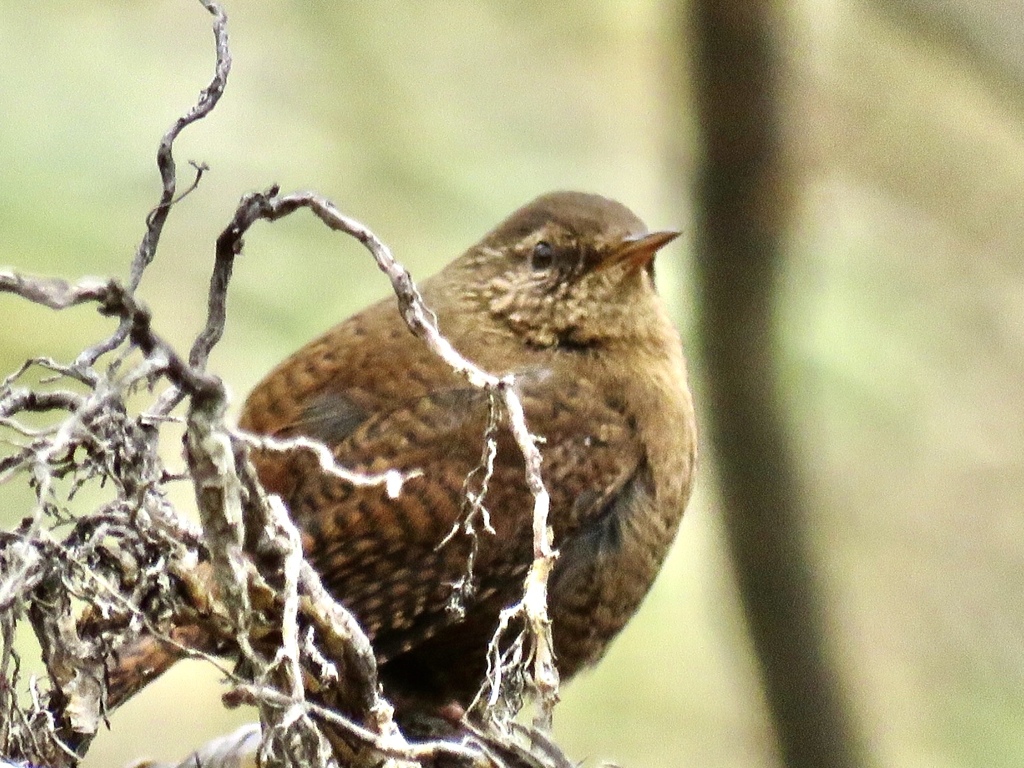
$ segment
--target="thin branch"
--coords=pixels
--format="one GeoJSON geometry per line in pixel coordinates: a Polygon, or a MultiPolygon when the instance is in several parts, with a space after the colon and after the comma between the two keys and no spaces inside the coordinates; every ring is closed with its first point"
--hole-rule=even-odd
{"type": "MultiPolygon", "coordinates": [[[[232,62],[228,42],[226,13],[219,4],[210,0],[199,0],[214,17],[213,29],[215,37],[217,58],[214,75],[209,85],[201,91],[198,100],[186,113],[179,117],[163,136],[157,150],[157,163],[163,187],[160,201],[147,218],[147,230],[136,252],[130,271],[128,290],[134,293],[141,281],[144,272],[155,256],[164,225],[175,200],[176,181],[176,165],[173,155],[173,145],[180,133],[191,124],[206,117],[216,106],[225,89],[232,62]]],[[[206,166],[197,166],[196,185],[206,166]]]]}
{"type": "Polygon", "coordinates": [[[423,475],[419,469],[404,473],[396,470],[388,470],[382,473],[374,474],[357,473],[338,464],[328,446],[321,442],[304,436],[300,436],[284,439],[250,433],[239,429],[230,430],[233,438],[255,449],[263,451],[288,452],[297,451],[307,451],[313,453],[322,472],[352,485],[362,487],[383,485],[389,498],[396,499],[400,494],[406,481],[423,475]]]}
{"type": "Polygon", "coordinates": [[[166,361],[166,374],[177,387],[193,396],[210,396],[221,389],[220,381],[214,377],[206,376],[193,368],[164,340],[152,330],[150,310],[139,301],[116,279],[110,279],[105,282],[85,280],[73,285],[62,279],[28,277],[8,271],[0,271],[0,292],[13,293],[25,299],[55,310],[61,310],[89,302],[97,302],[100,315],[119,317],[133,345],[147,355],[160,354],[166,361]]]}
{"type": "MultiPolygon", "coordinates": [[[[173,155],[173,143],[186,127],[206,117],[216,106],[225,89],[232,62],[228,43],[226,14],[221,6],[212,0],[199,0],[214,18],[213,28],[216,48],[216,62],[214,75],[208,86],[201,91],[197,102],[175,121],[161,139],[157,152],[157,165],[161,176],[162,190],[160,200],[146,217],[146,231],[136,250],[129,273],[128,292],[134,294],[141,282],[145,270],[155,257],[165,223],[175,202],[182,198],[198,185],[207,168],[206,164],[193,164],[197,172],[193,185],[176,199],[176,165],[173,155]]],[[[112,336],[85,350],[74,363],[76,368],[90,368],[100,357],[121,345],[130,331],[123,322],[112,336]]]]}

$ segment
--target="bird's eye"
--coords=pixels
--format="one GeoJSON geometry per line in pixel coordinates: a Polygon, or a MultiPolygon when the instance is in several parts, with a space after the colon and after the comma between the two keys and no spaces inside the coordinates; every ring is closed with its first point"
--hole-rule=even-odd
{"type": "Polygon", "coordinates": [[[540,241],[534,247],[531,257],[530,266],[536,270],[544,270],[550,267],[554,260],[554,249],[547,241],[540,241]]]}

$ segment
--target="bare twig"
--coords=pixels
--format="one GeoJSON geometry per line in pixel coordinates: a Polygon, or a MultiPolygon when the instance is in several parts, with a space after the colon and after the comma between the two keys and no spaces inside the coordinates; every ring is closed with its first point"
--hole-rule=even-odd
{"type": "Polygon", "coordinates": [[[390,470],[377,474],[367,474],[355,472],[337,464],[328,446],[319,441],[302,436],[284,439],[252,434],[241,430],[231,430],[234,439],[258,450],[279,452],[308,451],[316,456],[320,470],[326,474],[355,486],[376,486],[383,485],[388,496],[393,499],[399,496],[406,481],[421,476],[423,472],[416,470],[404,473],[396,470],[390,470]]]}
{"type": "Polygon", "coordinates": [[[484,531],[492,535],[496,533],[491,523],[489,509],[484,505],[494,470],[494,463],[497,456],[497,436],[500,412],[493,392],[489,398],[488,421],[483,436],[483,449],[479,465],[466,477],[462,487],[463,505],[462,514],[434,549],[439,550],[446,546],[460,530],[469,538],[470,544],[464,574],[452,584],[452,591],[447,610],[460,619],[465,615],[465,601],[471,597],[474,591],[474,571],[476,558],[479,550],[479,536],[476,526],[479,517],[484,531]]]}
{"type": "MultiPolygon", "coordinates": [[[[214,17],[213,29],[216,41],[217,58],[214,75],[210,83],[200,94],[198,101],[186,113],[179,117],[162,138],[157,151],[157,163],[163,187],[160,201],[147,218],[147,231],[137,250],[132,263],[128,286],[133,293],[141,281],[144,271],[154,258],[164,225],[175,200],[176,181],[176,165],[173,155],[173,145],[180,133],[191,124],[206,117],[215,107],[225,89],[232,62],[228,42],[226,14],[220,4],[209,0],[199,0],[214,17]]],[[[196,185],[206,166],[197,166],[196,185]]]]}
{"type": "MultiPolygon", "coordinates": [[[[146,218],[146,231],[135,253],[130,270],[127,290],[133,294],[138,287],[146,269],[155,257],[164,225],[176,199],[176,165],[173,155],[173,143],[186,127],[204,118],[214,109],[225,89],[232,62],[228,43],[226,14],[220,4],[209,0],[200,0],[201,4],[214,16],[213,28],[215,37],[217,58],[214,75],[209,85],[202,91],[196,103],[175,121],[162,138],[157,151],[157,165],[161,176],[162,188],[160,200],[146,218]]],[[[84,351],[75,362],[75,367],[86,368],[94,364],[100,357],[121,345],[128,334],[128,329],[123,323],[111,337],[84,351]]],[[[196,176],[192,186],[182,197],[196,187],[208,166],[195,164],[196,176]]]]}

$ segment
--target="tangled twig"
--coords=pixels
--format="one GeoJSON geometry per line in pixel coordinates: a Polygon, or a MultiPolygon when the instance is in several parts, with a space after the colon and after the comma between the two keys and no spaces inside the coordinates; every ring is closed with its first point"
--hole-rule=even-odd
{"type": "MultiPolygon", "coordinates": [[[[117,329],[66,364],[42,358],[31,360],[0,382],[0,483],[26,476],[37,501],[17,530],[0,535],[0,756],[52,766],[74,766],[107,716],[127,694],[114,686],[111,670],[140,643],[157,643],[182,654],[213,660],[221,652],[240,658],[228,699],[258,706],[263,726],[259,749],[263,764],[325,766],[371,754],[412,765],[563,766],[556,749],[533,753],[518,742],[545,743],[536,732],[525,735],[512,724],[523,680],[531,679],[538,694],[537,727],[549,727],[558,684],[546,607],[547,578],[556,557],[547,523],[549,498],[540,475],[541,455],[510,377],[495,377],[464,358],[440,332],[411,277],[375,234],[312,191],[281,196],[276,188],[243,197],[231,221],[217,241],[205,322],[186,358],[154,330],[150,311],[136,292],[158,248],[165,223],[178,200],[195,189],[207,168],[197,163],[193,185],[178,194],[173,147],[181,131],[212,112],[224,90],[231,65],[224,11],[213,0],[199,0],[212,16],[218,61],[210,84],[161,139],[156,158],[162,182],[161,199],[150,212],[125,284],[118,279],[69,281],[0,270],[0,291],[58,311],[88,303],[117,321],[117,329]],[[492,733],[468,727],[461,741],[407,742],[391,719],[391,706],[379,696],[373,650],[355,618],[329,595],[302,554],[299,535],[278,498],[267,498],[248,460],[248,449],[313,451],[324,471],[357,485],[380,485],[396,497],[412,473],[359,474],[337,465],[326,445],[305,438],[283,441],[246,434],[225,424],[226,389],[206,364],[226,325],[228,284],[245,235],[256,221],[278,219],[306,207],[328,226],[361,241],[390,280],[408,327],[455,372],[490,397],[492,424],[507,422],[524,458],[527,482],[534,498],[533,559],[521,601],[504,611],[491,647],[491,674],[480,700],[490,704],[492,733]],[[14,629],[25,617],[31,621],[49,677],[43,686],[31,679],[23,689],[14,629]],[[168,471],[159,451],[160,431],[170,426],[183,430],[188,473],[168,471]],[[193,483],[202,530],[167,500],[166,484],[183,478],[193,483]],[[510,643],[505,635],[514,627],[525,627],[510,643]]],[[[468,513],[487,521],[484,503],[494,450],[493,429],[484,438],[480,479],[467,497],[468,513]]]]}

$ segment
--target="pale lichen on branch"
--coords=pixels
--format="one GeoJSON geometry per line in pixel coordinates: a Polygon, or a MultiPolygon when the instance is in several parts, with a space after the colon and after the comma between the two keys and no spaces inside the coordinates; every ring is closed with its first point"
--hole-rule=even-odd
{"type": "MultiPolygon", "coordinates": [[[[195,103],[164,133],[156,155],[163,189],[132,260],[127,280],[68,280],[0,271],[0,291],[57,311],[91,303],[118,328],[67,364],[43,358],[30,361],[0,383],[0,423],[6,447],[0,455],[0,483],[26,476],[36,502],[19,527],[0,536],[0,756],[42,765],[71,766],[84,754],[100,725],[127,694],[110,677],[113,662],[143,639],[164,644],[178,654],[210,659],[223,652],[243,660],[240,669],[226,674],[233,687],[227,698],[258,706],[263,726],[259,749],[263,765],[353,765],[365,753],[413,765],[561,766],[568,764],[554,748],[534,755],[513,737],[524,735],[510,720],[521,699],[521,681],[532,678],[540,702],[535,724],[548,727],[558,685],[546,606],[546,584],[556,556],[547,521],[549,498],[540,474],[541,456],[512,379],[493,376],[462,356],[442,334],[408,272],[374,233],[313,192],[279,195],[277,188],[243,197],[230,224],[217,240],[205,322],[186,358],[154,330],[150,310],[136,294],[175,203],[195,189],[207,168],[199,163],[192,187],[178,195],[173,148],[180,131],[211,113],[224,91],[231,64],[224,12],[217,3],[199,0],[212,15],[217,55],[214,77],[195,103]],[[379,696],[373,648],[354,617],[329,594],[302,554],[299,534],[279,499],[266,497],[247,458],[248,449],[313,451],[324,471],[356,485],[381,485],[394,498],[414,472],[361,475],[337,464],[328,446],[306,438],[283,440],[246,434],[224,423],[228,395],[221,381],[206,370],[211,351],[225,332],[229,279],[244,236],[255,221],[278,219],[307,207],[327,226],[362,242],[391,281],[403,317],[414,334],[470,384],[487,392],[520,447],[533,500],[533,562],[521,601],[504,611],[491,647],[492,665],[485,696],[498,729],[486,734],[469,725],[461,741],[407,742],[393,721],[391,706],[379,696]],[[14,629],[26,617],[31,621],[48,674],[48,688],[31,681],[22,691],[14,629]],[[159,450],[159,433],[170,424],[184,431],[187,477],[167,469],[159,450]],[[166,483],[186,479],[193,484],[202,530],[167,500],[166,483]],[[510,644],[504,635],[518,625],[525,628],[510,644]]],[[[488,527],[484,504],[495,435],[483,435],[482,481],[467,503],[488,527]]],[[[534,744],[545,743],[537,732],[525,736],[534,744]]],[[[251,730],[238,737],[252,743],[251,730]]]]}

